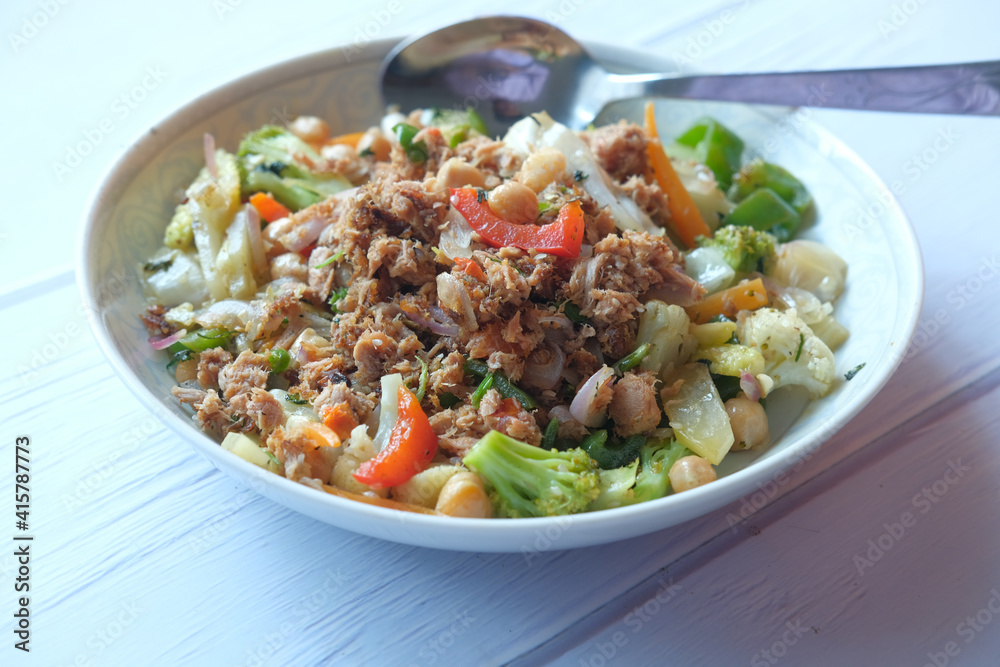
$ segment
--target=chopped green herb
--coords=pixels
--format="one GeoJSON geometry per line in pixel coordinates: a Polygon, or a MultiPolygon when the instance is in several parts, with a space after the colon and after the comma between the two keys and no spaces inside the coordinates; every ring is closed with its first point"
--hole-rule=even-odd
{"type": "Polygon", "coordinates": [[[473,407],[477,409],[479,408],[482,399],[493,386],[495,379],[495,373],[490,371],[480,383],[477,388],[471,396],[470,401],[473,407]]]}
{"type": "Polygon", "coordinates": [[[345,254],[345,250],[342,249],[321,263],[312,268],[317,269],[323,268],[333,263],[337,263],[343,258],[345,254]]]}
{"type": "Polygon", "coordinates": [[[539,213],[543,213],[553,208],[554,205],[550,202],[546,201],[540,201],[538,204],[539,213]]]}
{"type": "Polygon", "coordinates": [[[284,317],[282,323],[287,325],[289,322],[288,318],[286,317],[284,317]]]}
{"type": "Polygon", "coordinates": [[[848,381],[852,380],[866,365],[866,362],[860,364],[845,374],[845,380],[848,381]]]}
{"type": "Polygon", "coordinates": [[[231,414],[233,415],[229,415],[229,420],[233,423],[235,423],[240,420],[239,416],[235,414],[231,414]]]}
{"type": "Polygon", "coordinates": [[[300,394],[298,393],[293,394],[289,393],[286,399],[287,401],[296,405],[304,405],[309,402],[305,399],[301,398],[300,394]]]}
{"type": "Polygon", "coordinates": [[[334,315],[344,312],[338,309],[336,304],[342,299],[346,297],[348,291],[348,287],[341,287],[332,291],[329,299],[329,303],[334,315]]]}
{"type": "Polygon", "coordinates": [[[804,344],[804,334],[800,332],[800,341],[794,360],[796,362],[798,362],[800,358],[804,344]]]}
{"type": "Polygon", "coordinates": [[[488,193],[485,189],[477,188],[477,202],[480,203],[487,201],[488,197],[488,193]]]}
{"type": "Polygon", "coordinates": [[[275,374],[279,374],[287,370],[290,363],[290,356],[287,350],[276,346],[271,352],[269,356],[269,361],[271,368],[271,372],[275,374]]]}
{"type": "Polygon", "coordinates": [[[363,149],[359,152],[359,156],[362,157],[367,157],[375,155],[370,146],[363,149]]]}
{"type": "Polygon", "coordinates": [[[446,409],[454,407],[462,402],[457,396],[450,392],[445,392],[437,396],[442,407],[446,409]]]}
{"type": "Polygon", "coordinates": [[[194,358],[194,352],[185,348],[173,354],[170,361],[166,367],[169,370],[175,365],[181,362],[190,360],[194,358]]]}
{"type": "Polygon", "coordinates": [[[633,369],[640,364],[647,354],[650,348],[650,343],[644,343],[637,348],[632,352],[615,363],[613,367],[619,372],[624,373],[633,369]]]}
{"type": "Polygon", "coordinates": [[[590,176],[588,174],[584,174],[581,170],[576,170],[574,174],[574,180],[577,182],[582,182],[590,176]]]}
{"type": "Polygon", "coordinates": [[[419,380],[418,390],[416,396],[418,403],[422,402],[426,394],[429,376],[429,371],[427,363],[422,358],[418,357],[418,361],[420,362],[422,368],[419,380]]]}
{"type": "Polygon", "coordinates": [[[479,359],[468,359],[464,366],[466,371],[480,378],[484,378],[489,374],[494,374],[493,385],[504,398],[514,398],[527,410],[533,410],[538,407],[537,402],[526,392],[514,384],[501,371],[491,371],[487,363],[479,359]]]}
{"type": "Polygon", "coordinates": [[[267,455],[271,462],[276,465],[280,466],[280,462],[277,458],[269,449],[263,448],[264,453],[267,455]]]}
{"type": "Polygon", "coordinates": [[[581,312],[580,307],[571,301],[566,301],[556,305],[561,308],[563,313],[573,322],[579,324],[588,324],[591,322],[590,318],[582,315],[581,312]]]}
{"type": "Polygon", "coordinates": [[[169,258],[156,262],[147,262],[143,267],[146,272],[153,273],[168,269],[173,263],[173,258],[169,258]]]}
{"type": "Polygon", "coordinates": [[[541,449],[549,450],[555,447],[559,424],[558,419],[553,418],[550,421],[543,434],[541,445],[541,449]]]}

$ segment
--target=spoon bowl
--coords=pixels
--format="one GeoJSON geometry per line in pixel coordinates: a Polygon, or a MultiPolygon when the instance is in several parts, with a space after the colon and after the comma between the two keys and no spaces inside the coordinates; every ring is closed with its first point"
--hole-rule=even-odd
{"type": "Polygon", "coordinates": [[[551,24],[528,18],[499,16],[461,22],[402,42],[385,58],[381,74],[381,88],[384,102],[398,104],[403,109],[430,108],[476,109],[491,130],[502,133],[516,121],[531,113],[546,110],[555,118],[575,129],[582,129],[593,121],[604,102],[588,90],[588,85],[605,81],[609,74],[571,37],[551,24]]]}
{"type": "Polygon", "coordinates": [[[382,99],[387,104],[397,104],[405,111],[420,108],[476,109],[493,133],[502,134],[521,117],[543,110],[565,125],[580,130],[592,123],[606,104],[615,100],[649,96],[802,106],[910,112],[1000,115],[1000,61],[881,69],[690,76],[679,74],[613,74],[596,62],[578,42],[557,27],[535,19],[511,16],[495,16],[464,21],[399,43],[384,59],[380,75],[382,99]]]}

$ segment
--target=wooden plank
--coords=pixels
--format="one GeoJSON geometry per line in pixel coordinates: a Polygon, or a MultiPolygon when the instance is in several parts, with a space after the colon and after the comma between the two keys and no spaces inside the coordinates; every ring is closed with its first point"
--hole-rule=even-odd
{"type": "Polygon", "coordinates": [[[960,657],[959,664],[991,664],[1000,650],[1000,634],[989,624],[1000,609],[1000,578],[995,459],[995,404],[1000,394],[1000,373],[996,373],[942,404],[934,413],[915,420],[820,476],[812,488],[788,496],[754,518],[753,536],[747,540],[733,538],[680,560],[665,573],[632,590],[547,646],[525,657],[524,665],[554,660],[559,665],[626,664],[773,664],[787,655],[790,664],[925,664],[960,657]]]}

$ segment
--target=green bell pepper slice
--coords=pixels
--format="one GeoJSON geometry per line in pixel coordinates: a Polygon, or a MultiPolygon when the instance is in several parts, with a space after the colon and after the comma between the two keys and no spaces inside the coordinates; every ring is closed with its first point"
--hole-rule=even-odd
{"type": "Polygon", "coordinates": [[[740,138],[717,121],[710,118],[705,118],[696,123],[676,139],[676,143],[694,150],[699,160],[711,169],[715,176],[719,186],[724,192],[730,187],[734,173],[739,171],[744,144],[740,138]]]}
{"type": "Polygon", "coordinates": [[[724,220],[724,224],[748,226],[761,231],[769,232],[781,242],[787,242],[794,236],[801,224],[802,219],[798,212],[773,190],[764,186],[754,191],[735,208],[724,220]]]}

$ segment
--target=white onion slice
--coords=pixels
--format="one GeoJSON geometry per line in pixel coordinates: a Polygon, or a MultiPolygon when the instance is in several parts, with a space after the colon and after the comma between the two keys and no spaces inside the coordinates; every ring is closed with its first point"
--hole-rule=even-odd
{"type": "Polygon", "coordinates": [[[253,263],[253,271],[257,276],[264,275],[267,271],[267,265],[266,254],[261,233],[260,220],[259,215],[255,207],[247,203],[246,208],[246,216],[247,226],[253,263]]]}
{"type": "Polygon", "coordinates": [[[214,137],[209,133],[205,133],[203,139],[203,147],[206,166],[213,181],[218,179],[218,169],[216,161],[216,150],[214,137]]]}
{"type": "Polygon", "coordinates": [[[606,415],[604,409],[598,409],[595,403],[600,388],[615,377],[615,371],[605,364],[587,380],[578,390],[569,408],[570,412],[575,419],[588,427],[593,428],[599,426],[604,422],[606,415]]]}

